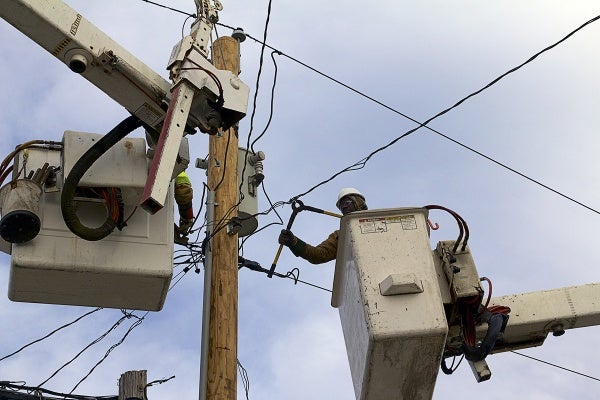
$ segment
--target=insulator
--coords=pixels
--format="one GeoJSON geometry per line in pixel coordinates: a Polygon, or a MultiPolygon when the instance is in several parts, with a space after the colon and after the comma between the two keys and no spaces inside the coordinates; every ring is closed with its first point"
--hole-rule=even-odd
{"type": "Polygon", "coordinates": [[[258,175],[263,175],[263,165],[262,161],[256,161],[253,166],[254,166],[255,173],[258,175]]]}

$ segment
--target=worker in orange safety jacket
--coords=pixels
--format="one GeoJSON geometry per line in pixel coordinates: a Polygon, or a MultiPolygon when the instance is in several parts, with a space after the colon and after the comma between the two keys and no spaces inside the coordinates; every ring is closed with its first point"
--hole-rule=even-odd
{"type": "MultiPolygon", "coordinates": [[[[337,249],[339,230],[334,231],[329,237],[317,246],[312,246],[306,243],[297,237],[289,230],[283,229],[278,238],[278,243],[289,247],[293,254],[306,260],[313,264],[319,264],[334,260],[337,254],[337,249]]],[[[354,211],[367,210],[368,208],[364,197],[356,188],[344,188],[339,193],[336,205],[343,215],[347,214],[354,211]]]]}

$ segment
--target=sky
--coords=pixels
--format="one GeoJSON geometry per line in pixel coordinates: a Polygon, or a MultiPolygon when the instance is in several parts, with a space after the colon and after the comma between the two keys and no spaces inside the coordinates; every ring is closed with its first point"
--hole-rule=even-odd
{"type": "MultiPolygon", "coordinates": [[[[597,40],[600,34],[600,22],[594,22],[528,64],[429,124],[435,130],[521,173],[513,172],[431,131],[420,129],[372,157],[364,168],[341,175],[302,197],[303,203],[334,212],[337,193],[342,187],[356,187],[365,195],[370,209],[439,204],[458,212],[469,225],[471,236],[469,243],[480,275],[492,279],[496,296],[600,282],[595,223],[600,219],[600,191],[597,184],[597,165],[600,88],[597,40]],[[554,190],[542,187],[521,175],[527,176],[554,190]]],[[[424,121],[517,66],[600,13],[596,1],[432,1],[305,1],[273,0],[266,42],[276,49],[418,121],[424,121]]],[[[330,306],[331,293],[315,287],[242,269],[239,274],[238,359],[249,375],[249,399],[354,399],[354,394],[338,311],[330,306]]],[[[272,122],[254,148],[266,153],[264,186],[272,202],[285,201],[315,186],[417,125],[411,121],[284,56],[276,56],[277,71],[272,122]]],[[[0,23],[0,79],[4,94],[0,99],[0,153],[7,154],[19,143],[36,138],[59,140],[65,130],[106,133],[128,115],[123,108],[4,21],[0,23]]],[[[118,378],[124,371],[146,369],[150,381],[176,376],[170,381],[148,388],[149,399],[198,398],[203,275],[190,270],[168,294],[163,311],[150,313],[74,392],[87,395],[116,395],[118,378]]],[[[595,399],[599,382],[508,352],[487,357],[493,375],[490,381],[477,384],[466,362],[452,375],[439,374],[433,399],[478,398],[595,399]]],[[[185,15],[138,0],[70,0],[65,2],[162,76],[172,47],[190,27],[185,15]]],[[[104,309],[0,362],[0,380],[23,381],[35,387],[121,318],[121,311],[104,309]]],[[[17,303],[0,294],[0,359],[92,309],[86,307],[17,303]]],[[[542,347],[521,350],[526,354],[600,379],[596,345],[599,327],[572,329],[560,337],[550,336],[542,347]]],[[[251,127],[255,139],[268,122],[275,69],[267,49],[258,88],[255,118],[251,118],[261,47],[249,38],[241,47],[241,78],[251,89],[248,115],[240,123],[240,143],[245,143],[251,127]]],[[[43,386],[52,390],[68,393],[124,334],[135,320],[127,320],[43,386]]],[[[222,0],[221,23],[241,27],[250,35],[262,40],[269,1],[222,0]]],[[[313,266],[284,250],[276,268],[283,273],[298,267],[301,280],[331,289],[335,263],[313,266]]],[[[293,225],[294,234],[315,245],[339,227],[339,219],[302,212],[293,225]]],[[[245,241],[243,255],[268,267],[275,257],[280,226],[274,224],[245,241]]],[[[431,245],[457,237],[455,222],[441,212],[432,212],[429,217],[442,226],[431,234],[431,245]]],[[[189,139],[192,159],[206,157],[209,138],[199,133],[189,139]]],[[[11,257],[0,254],[0,293],[7,293],[11,257]]],[[[168,1],[169,6],[190,13],[195,12],[193,0],[168,1]]],[[[205,171],[191,168],[188,173],[200,194],[205,171]]],[[[272,212],[258,220],[261,227],[280,220],[272,212]]],[[[290,206],[276,209],[286,224],[291,212],[290,206]]],[[[259,209],[268,210],[269,202],[261,192],[259,209]]],[[[238,399],[247,398],[238,377],[238,399]]],[[[229,35],[231,30],[218,26],[217,35],[229,35]]]]}

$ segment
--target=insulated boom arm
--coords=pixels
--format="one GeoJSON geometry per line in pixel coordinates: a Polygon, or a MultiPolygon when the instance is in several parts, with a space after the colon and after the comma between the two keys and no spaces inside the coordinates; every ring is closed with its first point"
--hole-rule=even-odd
{"type": "Polygon", "coordinates": [[[503,296],[491,300],[490,305],[503,305],[511,308],[510,318],[503,336],[496,344],[492,352],[494,353],[525,348],[543,344],[547,334],[551,332],[556,336],[560,336],[568,329],[600,325],[600,305],[598,301],[598,293],[600,293],[600,282],[591,284],[503,296]]]}
{"type": "Polygon", "coordinates": [[[0,16],[69,67],[73,71],[81,75],[133,114],[155,129],[160,125],[164,117],[171,84],[113,40],[81,15],[60,0],[1,0],[0,5],[0,16]]]}

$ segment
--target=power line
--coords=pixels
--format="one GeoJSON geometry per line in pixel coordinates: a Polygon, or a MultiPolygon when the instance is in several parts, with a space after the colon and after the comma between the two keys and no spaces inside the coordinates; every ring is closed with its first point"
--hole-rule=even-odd
{"type": "Polygon", "coordinates": [[[510,352],[533,360],[542,363],[573,373],[593,380],[600,381],[600,378],[598,378],[579,372],[568,368],[562,367],[562,366],[538,359],[534,357],[515,351],[510,352]]]}
{"type": "Polygon", "coordinates": [[[87,400],[118,400],[118,396],[91,396],[68,394],[53,391],[39,387],[35,387],[25,386],[25,384],[15,384],[14,382],[0,381],[0,388],[4,389],[5,388],[11,391],[0,391],[0,397],[5,396],[12,395],[11,399],[27,400],[44,399],[41,395],[41,393],[49,394],[54,396],[58,396],[62,399],[87,400]],[[33,394],[32,395],[18,392],[23,390],[33,394]]]}
{"type": "Polygon", "coordinates": [[[147,0],[141,0],[141,1],[167,9],[186,15],[189,17],[197,18],[197,15],[195,14],[191,14],[183,11],[154,2],[147,0]]]}
{"type": "Polygon", "coordinates": [[[41,338],[33,341],[23,346],[19,349],[12,353],[0,358],[0,361],[2,361],[17,354],[28,347],[34,344],[42,341],[46,339],[61,330],[76,323],[82,319],[102,309],[103,308],[99,307],[95,309],[85,313],[74,320],[57,328],[41,338]]]}
{"type": "Polygon", "coordinates": [[[114,349],[122,344],[130,333],[137,327],[142,324],[144,319],[148,314],[150,312],[146,312],[143,317],[139,317],[133,314],[126,313],[126,318],[134,317],[137,319],[128,329],[122,337],[119,342],[115,343],[109,348],[105,354],[90,370],[72,389],[69,394],[73,393],[80,384],[92,374],[96,367],[98,367],[109,355],[114,349]]]}
{"type": "Polygon", "coordinates": [[[122,323],[129,316],[126,314],[115,322],[110,328],[97,338],[87,345],[81,350],[73,357],[52,373],[48,378],[37,386],[41,386],[45,384],[49,381],[55,376],[63,369],[73,362],[78,358],[87,350],[94,345],[100,342],[122,323]]]}
{"type": "MultiPolygon", "coordinates": [[[[343,82],[267,44],[265,30],[265,40],[262,41],[246,33],[247,37],[262,45],[285,57],[363,97],[417,124],[417,127],[406,132],[385,145],[377,149],[361,160],[339,171],[327,179],[315,185],[306,191],[290,199],[287,203],[304,196],[321,186],[333,180],[341,174],[363,168],[372,156],[386,149],[402,139],[423,127],[497,165],[526,179],[535,184],[595,213],[600,214],[598,210],[563,193],[507,165],[448,136],[437,130],[426,125],[430,122],[457,107],[470,98],[484,91],[508,75],[516,71],[531,62],[545,52],[557,46],[588,25],[600,19],[600,15],[587,21],[558,41],[536,53],[524,62],[499,76],[483,87],[473,92],[460,100],[453,105],[435,115],[424,122],[419,121],[343,82]]],[[[234,31],[234,27],[221,23],[215,23],[234,31]]],[[[178,10],[173,10],[189,16],[194,15],[178,10]]],[[[152,4],[159,5],[146,0],[142,0],[152,4]]]]}
{"type": "MultiPolygon", "coordinates": [[[[327,179],[320,182],[301,194],[297,195],[288,201],[289,204],[294,200],[304,196],[321,186],[331,181],[340,175],[347,172],[362,169],[370,159],[370,158],[423,127],[456,144],[528,180],[533,183],[583,207],[600,215],[599,211],[545,184],[478,151],[448,136],[437,130],[427,126],[428,123],[454,109],[470,98],[475,96],[492,86],[505,77],[528,64],[544,53],[554,48],[588,25],[600,19],[600,15],[587,21],[558,41],[536,53],[524,62],[499,76],[481,88],[471,93],[457,102],[453,105],[438,113],[424,122],[419,121],[380,101],[346,84],[287,54],[264,43],[248,34],[246,36],[259,43],[271,49],[276,51],[281,55],[334,82],[359,95],[419,125],[418,126],[406,132],[393,140],[386,145],[375,150],[367,156],[353,164],[339,171],[327,179]]],[[[230,29],[234,29],[233,27],[218,23],[220,25],[230,29]]]]}

